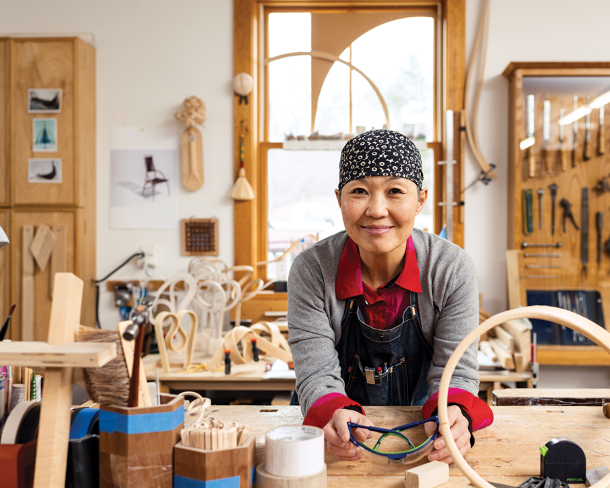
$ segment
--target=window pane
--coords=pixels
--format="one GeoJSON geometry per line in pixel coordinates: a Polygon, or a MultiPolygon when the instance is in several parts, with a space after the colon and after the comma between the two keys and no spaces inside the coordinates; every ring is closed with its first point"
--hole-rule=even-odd
{"type": "Polygon", "coordinates": [[[284,134],[290,134],[297,135],[302,134],[309,135],[311,130],[311,56],[298,56],[278,60],[269,64],[269,100],[270,108],[269,137],[270,141],[280,142],[284,140],[284,134]]]}
{"type": "MultiPolygon", "coordinates": [[[[383,128],[386,120],[380,100],[368,81],[357,72],[353,71],[352,75],[353,109],[353,129],[356,133],[356,126],[364,126],[366,130],[383,128]]],[[[402,131],[392,126],[394,130],[402,131]]]]}
{"type": "Polygon", "coordinates": [[[316,116],[315,126],[315,130],[322,134],[326,135],[335,134],[340,132],[349,133],[349,67],[341,63],[335,62],[329,72],[324,82],[319,98],[316,116]]]}
{"type": "Polygon", "coordinates": [[[306,151],[271,149],[268,153],[268,210],[269,228],[268,241],[269,251],[274,253],[284,251],[291,242],[305,235],[318,233],[321,239],[344,229],[341,213],[334,192],[338,185],[340,151],[306,151]]]}
{"type": "Polygon", "coordinates": [[[434,232],[433,219],[433,204],[432,191],[434,186],[433,183],[434,151],[430,149],[424,149],[420,151],[422,158],[424,178],[423,183],[423,188],[428,188],[429,190],[427,200],[422,211],[415,219],[415,228],[426,229],[430,232],[434,232]]]}
{"type": "Polygon", "coordinates": [[[311,51],[311,13],[273,13],[269,15],[269,31],[268,35],[269,43],[269,57],[274,57],[282,54],[294,52],[307,52],[311,51]]]}
{"type": "MultiPolygon", "coordinates": [[[[352,43],[352,64],[360,69],[376,84],[385,100],[390,114],[391,129],[405,132],[405,124],[418,124],[422,128],[416,128],[416,132],[425,132],[427,141],[433,140],[433,88],[434,66],[434,19],[426,17],[413,17],[389,22],[369,31],[352,43]]],[[[378,128],[376,120],[367,119],[358,124],[378,128]]],[[[359,104],[354,90],[354,115],[359,104]]]]}

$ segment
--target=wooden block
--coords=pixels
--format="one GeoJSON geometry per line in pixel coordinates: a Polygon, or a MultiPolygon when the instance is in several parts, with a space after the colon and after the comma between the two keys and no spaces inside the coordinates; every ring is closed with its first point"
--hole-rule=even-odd
{"type": "Polygon", "coordinates": [[[496,362],[498,359],[491,345],[488,341],[483,341],[482,339],[479,343],[479,347],[481,351],[493,361],[496,362]]]}
{"type": "Polygon", "coordinates": [[[526,358],[524,354],[515,352],[513,356],[514,357],[515,367],[516,372],[523,372],[531,370],[530,363],[526,358]]]}
{"type": "Polygon", "coordinates": [[[596,483],[608,475],[610,475],[610,470],[605,466],[601,466],[601,467],[589,469],[586,470],[586,486],[590,486],[596,483]]]}
{"type": "Polygon", "coordinates": [[[228,478],[239,477],[239,488],[249,488],[252,472],[255,466],[255,438],[253,437],[243,446],[220,450],[209,450],[187,447],[181,442],[174,447],[174,475],[175,481],[183,482],[182,487],[189,482],[195,485],[192,480],[207,482],[218,480],[219,485],[221,480],[228,478]]]}
{"type": "Polygon", "coordinates": [[[514,339],[511,334],[510,334],[503,328],[498,326],[494,328],[494,331],[497,339],[508,348],[507,351],[510,354],[514,354],[515,349],[514,348],[514,339]]]}
{"type": "Polygon", "coordinates": [[[520,268],[519,264],[522,251],[514,250],[507,250],[506,253],[507,273],[508,291],[508,304],[510,310],[515,309],[522,305],[526,305],[521,302],[521,293],[520,268]]]}
{"type": "Polygon", "coordinates": [[[52,345],[42,342],[10,342],[2,341],[0,345],[0,364],[9,364],[17,366],[48,367],[60,364],[66,366],[78,368],[89,367],[100,367],[116,357],[116,345],[111,343],[71,343],[52,345]]]}
{"type": "Polygon", "coordinates": [[[184,427],[183,414],[184,398],[171,395],[161,395],[161,405],[135,408],[102,405],[100,415],[100,488],[134,487],[173,488],[172,470],[174,445],[180,440],[180,432],[184,427]],[[140,417],[137,422],[140,426],[137,430],[152,430],[144,433],[129,433],[129,426],[134,424],[130,418],[136,416],[140,417]],[[157,431],[154,424],[159,414],[165,416],[162,428],[171,430],[157,431]],[[147,427],[146,417],[149,414],[158,414],[151,418],[151,424],[147,427]],[[116,418],[119,422],[114,422],[112,417],[116,418]]]}
{"type": "MultiPolygon", "coordinates": [[[[45,370],[43,397],[41,408],[34,480],[34,488],[63,488],[65,483],[70,424],[73,382],[73,368],[59,364],[58,367],[50,367],[45,370]]],[[[56,277],[55,288],[48,335],[48,344],[55,345],[74,342],[80,321],[83,287],[83,281],[71,273],[58,273],[56,277]]]]}
{"type": "Polygon", "coordinates": [[[508,353],[503,344],[497,339],[491,339],[490,343],[493,349],[497,356],[502,368],[507,369],[514,369],[515,367],[514,361],[512,355],[508,353]]]}
{"type": "Polygon", "coordinates": [[[404,484],[405,488],[434,488],[449,481],[449,465],[438,461],[434,461],[406,471],[404,484]]]}

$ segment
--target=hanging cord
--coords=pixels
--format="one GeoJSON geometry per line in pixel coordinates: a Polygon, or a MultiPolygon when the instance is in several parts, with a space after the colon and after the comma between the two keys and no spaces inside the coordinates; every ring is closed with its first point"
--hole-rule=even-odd
{"type": "Polygon", "coordinates": [[[495,165],[487,163],[482,153],[479,143],[477,131],[478,116],[478,112],[483,82],[488,41],[489,25],[489,0],[484,0],[483,9],[480,20],[478,32],[467,73],[466,77],[464,98],[465,102],[464,108],[466,127],[466,133],[471,150],[475,159],[481,168],[481,172],[476,181],[462,190],[462,193],[479,181],[487,184],[498,176],[494,173],[495,165]],[[485,32],[483,49],[479,71],[478,84],[475,97],[473,123],[471,128],[468,112],[469,89],[471,76],[477,56],[483,32],[485,32]]]}
{"type": "Polygon", "coordinates": [[[96,314],[96,322],[97,328],[101,329],[99,317],[99,287],[101,283],[105,281],[111,276],[122,268],[129,263],[132,259],[137,258],[142,258],[145,256],[143,252],[138,252],[140,253],[135,253],[120,265],[108,274],[103,278],[99,280],[92,280],[96,287],[96,306],[95,310],[96,314]]]}

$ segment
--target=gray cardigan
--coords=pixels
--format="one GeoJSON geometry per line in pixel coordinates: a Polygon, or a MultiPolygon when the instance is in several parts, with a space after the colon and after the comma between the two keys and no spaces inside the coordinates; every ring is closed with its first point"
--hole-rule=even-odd
{"type": "MultiPolygon", "coordinates": [[[[288,315],[289,341],[296,372],[296,389],[304,416],[314,402],[325,394],[334,392],[345,394],[345,386],[341,376],[338,354],[335,348],[341,336],[341,323],[347,300],[337,301],[335,289],[339,260],[348,238],[347,233],[342,231],[307,248],[297,256],[292,265],[288,281],[288,315]]],[[[420,275],[422,294],[417,297],[423,332],[435,349],[428,376],[430,395],[438,390],[444,367],[453,351],[465,335],[478,326],[479,306],[476,270],[472,259],[462,248],[432,234],[414,228],[412,234],[420,275]]],[[[477,356],[478,339],[468,349],[456,367],[450,387],[461,388],[477,396],[479,380],[477,356]]]]}

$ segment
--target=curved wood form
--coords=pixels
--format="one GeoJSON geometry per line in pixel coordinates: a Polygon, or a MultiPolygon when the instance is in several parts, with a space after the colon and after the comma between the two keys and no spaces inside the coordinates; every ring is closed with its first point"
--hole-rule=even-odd
{"type": "MultiPolygon", "coordinates": [[[[610,354],[610,333],[591,321],[577,314],[559,308],[544,306],[531,306],[511,310],[495,315],[487,320],[472,331],[462,340],[449,359],[442,376],[440,386],[438,400],[438,412],[440,424],[440,431],[455,462],[472,484],[479,488],[495,488],[491,484],[478,475],[466,461],[459,451],[451,434],[448,422],[448,391],[451,378],[458,362],[466,350],[480,335],[505,322],[514,319],[530,318],[548,320],[570,328],[584,335],[595,342],[610,354]]],[[[589,488],[610,488],[610,474],[600,480],[589,488]]]]}
{"type": "Polygon", "coordinates": [[[198,190],[203,185],[204,181],[202,138],[200,131],[195,127],[191,126],[184,130],[182,136],[182,165],[183,183],[186,188],[191,191],[198,190]]]}

